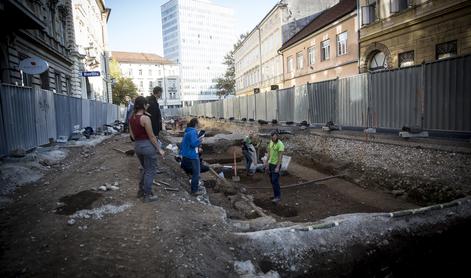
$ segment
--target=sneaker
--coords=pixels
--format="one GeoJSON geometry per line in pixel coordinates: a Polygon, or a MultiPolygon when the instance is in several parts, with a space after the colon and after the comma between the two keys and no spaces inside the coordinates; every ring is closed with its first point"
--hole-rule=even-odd
{"type": "Polygon", "coordinates": [[[151,195],[146,195],[143,197],[143,201],[144,203],[148,203],[152,202],[157,201],[158,197],[157,199],[157,196],[151,195]]]}
{"type": "Polygon", "coordinates": [[[156,170],[156,173],[157,175],[162,174],[165,172],[161,170],[156,170]]]}
{"type": "Polygon", "coordinates": [[[141,198],[144,197],[144,191],[141,189],[139,189],[137,193],[137,198],[141,198]]]}
{"type": "Polygon", "coordinates": [[[198,191],[190,193],[192,194],[190,195],[197,196],[204,195],[205,193],[203,190],[199,189],[198,191]]]}
{"type": "Polygon", "coordinates": [[[278,197],[271,199],[271,203],[272,202],[275,204],[279,204],[281,200],[279,197],[278,197]]]}

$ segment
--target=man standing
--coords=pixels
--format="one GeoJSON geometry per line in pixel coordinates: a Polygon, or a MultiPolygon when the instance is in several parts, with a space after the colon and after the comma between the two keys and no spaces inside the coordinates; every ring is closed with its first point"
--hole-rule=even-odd
{"type": "Polygon", "coordinates": [[[131,96],[125,96],[125,99],[127,107],[126,114],[125,127],[125,131],[129,130],[128,129],[128,122],[132,114],[134,107],[134,103],[130,97],[131,96]]]}
{"type": "Polygon", "coordinates": [[[159,134],[162,128],[162,122],[161,113],[159,105],[158,100],[161,96],[162,92],[162,88],[158,86],[155,86],[153,90],[153,95],[149,96],[148,99],[149,106],[147,110],[148,113],[151,114],[152,127],[154,135],[158,138],[159,138],[159,134]]]}
{"type": "Polygon", "coordinates": [[[265,163],[265,168],[268,172],[270,176],[272,187],[273,187],[274,197],[272,200],[275,204],[279,203],[281,199],[281,193],[279,181],[281,167],[283,154],[284,150],[284,145],[278,137],[279,135],[277,131],[273,131],[271,134],[271,140],[268,146],[268,155],[267,159],[265,163]]]}

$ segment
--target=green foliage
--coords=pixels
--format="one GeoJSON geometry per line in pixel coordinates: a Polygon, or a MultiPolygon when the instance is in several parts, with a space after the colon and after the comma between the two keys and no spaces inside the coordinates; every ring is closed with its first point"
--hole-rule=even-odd
{"type": "Polygon", "coordinates": [[[216,87],[218,90],[218,96],[222,97],[228,95],[235,94],[235,67],[234,54],[236,49],[239,48],[245,38],[249,34],[247,33],[245,34],[241,34],[238,41],[234,44],[233,48],[224,58],[223,64],[227,66],[226,71],[224,75],[215,79],[216,87]]]}
{"type": "Polygon", "coordinates": [[[109,64],[110,68],[110,74],[113,79],[117,80],[122,77],[121,70],[120,71],[120,66],[119,62],[114,59],[111,59],[109,64]]]}
{"type": "Polygon", "coordinates": [[[133,82],[132,79],[128,78],[119,77],[118,79],[115,79],[115,83],[112,89],[113,97],[113,103],[118,105],[121,104],[126,104],[125,97],[125,96],[129,96],[132,100],[138,96],[137,90],[138,92],[137,88],[133,82]]]}

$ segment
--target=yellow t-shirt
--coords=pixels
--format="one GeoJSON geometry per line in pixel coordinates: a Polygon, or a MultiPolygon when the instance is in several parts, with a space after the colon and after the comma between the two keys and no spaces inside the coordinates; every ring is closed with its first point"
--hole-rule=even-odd
{"type": "Polygon", "coordinates": [[[269,160],[269,164],[274,164],[274,165],[278,164],[279,153],[284,151],[284,144],[280,141],[282,140],[278,140],[277,143],[273,143],[273,141],[270,141],[269,146],[269,152],[270,156],[269,160]]]}

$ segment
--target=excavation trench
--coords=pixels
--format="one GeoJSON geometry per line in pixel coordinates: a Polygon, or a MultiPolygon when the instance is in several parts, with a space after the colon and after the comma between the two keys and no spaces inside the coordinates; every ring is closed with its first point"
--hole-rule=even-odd
{"type": "MultiPolygon", "coordinates": [[[[284,277],[330,277],[349,276],[376,277],[428,276],[438,273],[458,273],[464,266],[462,258],[453,253],[454,247],[465,251],[471,244],[466,235],[471,229],[469,224],[471,203],[470,199],[424,208],[402,196],[395,196],[380,190],[354,183],[346,170],[343,176],[317,182],[309,182],[336,174],[323,165],[310,164],[293,156],[287,171],[281,175],[282,201],[277,206],[269,200],[273,196],[269,176],[262,171],[250,177],[245,170],[240,145],[243,135],[225,133],[221,137],[218,133],[204,142],[203,149],[203,159],[212,169],[202,174],[211,204],[224,209],[241,248],[240,259],[252,260],[258,272],[276,270],[284,277]],[[430,267],[429,261],[435,266],[442,264],[445,268],[430,267]],[[232,181],[235,174],[239,177],[239,181],[232,181]]],[[[264,154],[263,143],[259,149],[259,160],[264,154]]]]}
{"type": "MultiPolygon", "coordinates": [[[[246,172],[240,145],[244,135],[231,133],[215,129],[210,129],[205,132],[213,136],[204,139],[202,156],[204,164],[208,165],[214,170],[202,174],[202,178],[208,186],[207,190],[210,203],[221,207],[226,210],[228,218],[236,220],[245,220],[268,216],[272,217],[278,222],[291,222],[298,223],[318,221],[327,217],[352,213],[364,213],[387,212],[416,208],[416,205],[382,192],[363,188],[348,181],[348,177],[340,177],[318,182],[308,182],[331,176],[322,169],[304,166],[304,163],[293,158],[286,172],[283,172],[280,178],[280,183],[282,187],[282,201],[278,204],[272,203],[273,192],[268,174],[258,170],[254,175],[249,176],[246,172]],[[237,175],[240,181],[233,181],[234,168],[237,168],[237,175]]],[[[184,133],[178,132],[172,132],[174,142],[180,140],[184,133]]],[[[262,143],[258,155],[259,161],[266,151],[262,143]]]]}

